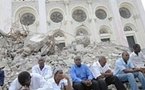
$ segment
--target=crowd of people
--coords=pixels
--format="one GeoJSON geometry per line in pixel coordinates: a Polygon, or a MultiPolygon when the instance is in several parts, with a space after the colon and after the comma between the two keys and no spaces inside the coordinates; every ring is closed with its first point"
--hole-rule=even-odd
{"type": "MultiPolygon", "coordinates": [[[[126,51],[122,52],[122,56],[116,60],[115,64],[115,68],[112,70],[107,63],[107,60],[105,56],[100,56],[98,61],[97,59],[89,68],[87,65],[81,63],[81,61],[82,61],[80,56],[76,56],[74,59],[74,66],[73,64],[69,71],[70,77],[70,78],[64,73],[62,68],[60,68],[56,67],[54,70],[49,66],[45,64],[45,59],[42,57],[38,59],[38,65],[33,66],[32,69],[32,73],[30,73],[26,71],[22,71],[18,76],[10,85],[9,90],[108,90],[108,86],[112,84],[114,84],[117,90],[126,90],[126,88],[123,83],[129,83],[130,87],[131,90],[139,90],[139,88],[136,81],[136,78],[140,81],[142,90],[145,90],[145,57],[141,51],[141,48],[139,44],[135,44],[133,47],[134,51],[130,54],[126,51]]],[[[2,86],[4,83],[4,71],[0,69],[0,85],[2,86]]]]}

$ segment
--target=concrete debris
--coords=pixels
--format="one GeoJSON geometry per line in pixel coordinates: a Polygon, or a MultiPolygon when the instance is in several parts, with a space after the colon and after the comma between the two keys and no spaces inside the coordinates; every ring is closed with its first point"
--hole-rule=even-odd
{"type": "Polygon", "coordinates": [[[6,40],[8,40],[4,43],[1,43],[0,49],[0,61],[2,65],[6,65],[4,67],[6,79],[5,77],[5,86],[3,87],[7,87],[7,86],[13,79],[17,77],[18,73],[22,71],[22,70],[26,70],[30,72],[31,72],[31,67],[37,64],[37,58],[41,56],[45,57],[46,61],[46,64],[51,65],[53,69],[57,67],[59,67],[63,68],[66,73],[68,74],[68,71],[72,64],[74,64],[74,58],[76,55],[80,55],[82,58],[82,63],[87,64],[89,67],[94,60],[98,60],[98,57],[102,55],[106,57],[108,60],[109,65],[110,63],[111,68],[113,68],[115,60],[119,57],[120,57],[122,52],[125,51],[130,51],[128,47],[120,46],[112,43],[106,42],[90,44],[89,38],[83,39],[77,39],[75,42],[77,43],[68,46],[63,49],[62,51],[58,51],[56,48],[55,41],[53,37],[51,36],[41,37],[39,34],[38,37],[32,37],[35,35],[29,36],[28,32],[27,35],[24,32],[22,33],[18,31],[14,33],[11,33],[7,36],[4,35],[0,42],[6,40]],[[36,38],[38,40],[40,40],[35,42],[36,38]],[[83,41],[80,43],[78,42],[83,41]]]}

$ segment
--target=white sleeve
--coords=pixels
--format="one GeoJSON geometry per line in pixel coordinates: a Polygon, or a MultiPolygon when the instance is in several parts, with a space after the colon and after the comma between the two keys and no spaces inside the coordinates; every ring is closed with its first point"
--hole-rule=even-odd
{"type": "Polygon", "coordinates": [[[98,78],[101,74],[97,66],[91,66],[90,69],[92,73],[94,78],[98,78]]]}
{"type": "Polygon", "coordinates": [[[9,90],[20,90],[22,86],[20,84],[18,81],[17,77],[10,85],[9,90]]]}
{"type": "Polygon", "coordinates": [[[39,90],[53,90],[53,88],[51,84],[52,83],[48,81],[46,82],[45,82],[44,86],[42,88],[36,89],[39,90]]]}
{"type": "Polygon", "coordinates": [[[33,66],[32,69],[32,73],[37,73],[36,68],[36,66],[33,66]]]}
{"type": "Polygon", "coordinates": [[[46,74],[44,78],[47,80],[52,77],[52,71],[51,67],[48,66],[47,70],[45,74],[46,74]]]}

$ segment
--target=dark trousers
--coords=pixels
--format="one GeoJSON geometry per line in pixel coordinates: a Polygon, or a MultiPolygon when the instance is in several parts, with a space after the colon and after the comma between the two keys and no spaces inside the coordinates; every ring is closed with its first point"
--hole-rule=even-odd
{"type": "Polygon", "coordinates": [[[74,82],[73,85],[74,90],[107,90],[107,87],[104,86],[104,82],[103,82],[99,80],[92,80],[92,85],[91,86],[87,86],[84,84],[80,82],[78,83],[79,82],[74,82]],[[100,85],[101,85],[101,86],[100,87],[100,85]]]}
{"type": "Polygon", "coordinates": [[[107,85],[114,84],[117,90],[126,90],[126,89],[123,84],[118,78],[119,77],[113,76],[109,76],[111,77],[107,77],[105,80],[105,81],[107,85]]]}
{"type": "Polygon", "coordinates": [[[99,88],[99,90],[108,90],[107,86],[105,81],[101,79],[94,79],[98,82],[99,88]]]}
{"type": "Polygon", "coordinates": [[[3,86],[4,82],[4,71],[2,70],[0,70],[0,86],[3,86]]]}

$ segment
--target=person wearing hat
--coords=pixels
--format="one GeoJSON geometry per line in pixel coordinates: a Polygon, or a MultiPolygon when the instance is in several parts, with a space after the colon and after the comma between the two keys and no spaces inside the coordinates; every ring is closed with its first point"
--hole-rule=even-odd
{"type": "Polygon", "coordinates": [[[82,64],[81,63],[81,58],[80,56],[76,56],[74,59],[74,63],[76,63],[71,67],[70,72],[70,74],[72,79],[73,85],[74,90],[93,90],[91,89],[96,90],[107,90],[107,86],[106,83],[102,80],[93,80],[94,77],[93,76],[90,70],[86,65],[82,64]]]}
{"type": "Polygon", "coordinates": [[[52,70],[50,66],[46,65],[45,66],[45,61],[44,57],[40,57],[42,58],[38,58],[38,65],[33,66],[32,69],[32,73],[36,73],[39,74],[45,78],[43,79],[47,79],[46,80],[50,78],[52,75],[52,70]]]}
{"type": "Polygon", "coordinates": [[[47,83],[45,84],[45,88],[41,89],[44,90],[72,90],[71,84],[69,78],[64,74],[62,69],[58,68],[54,70],[53,73],[53,77],[47,80],[47,83]]]}

